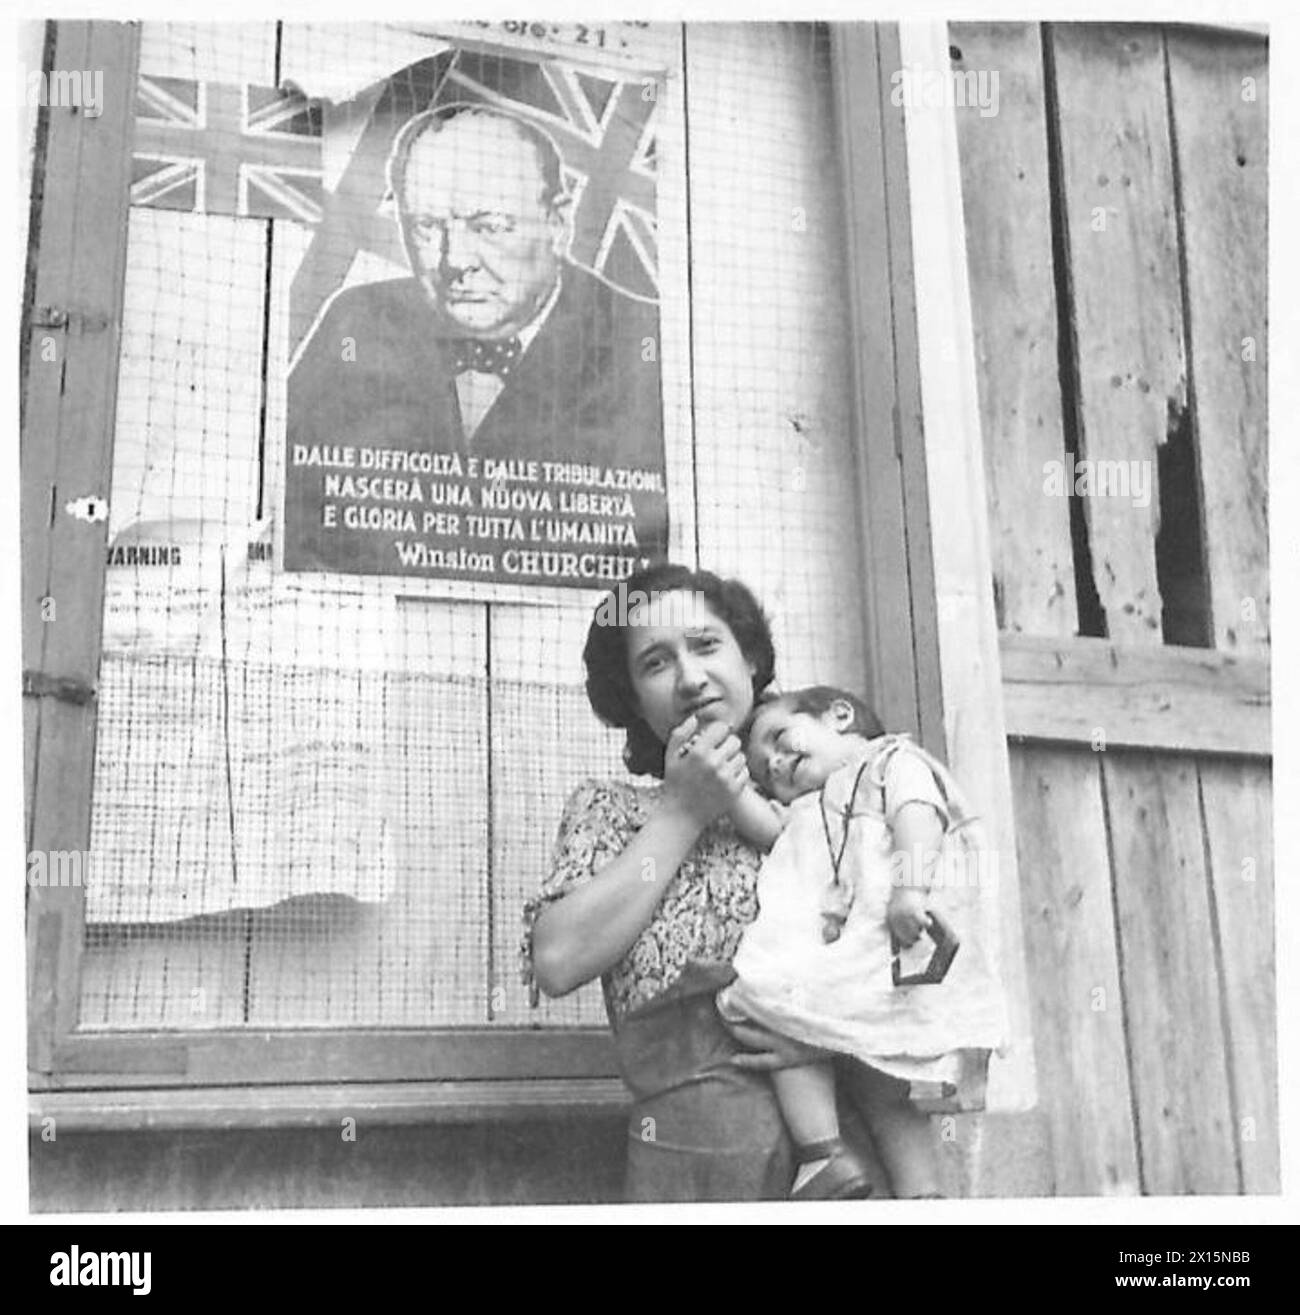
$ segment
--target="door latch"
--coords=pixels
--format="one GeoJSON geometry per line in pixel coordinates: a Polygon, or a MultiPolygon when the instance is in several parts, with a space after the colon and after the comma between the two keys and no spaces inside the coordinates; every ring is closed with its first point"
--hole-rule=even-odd
{"type": "Polygon", "coordinates": [[[100,313],[52,306],[39,305],[32,308],[30,323],[33,328],[52,329],[63,329],[80,333],[100,332],[108,328],[109,323],[108,318],[100,313]]]}
{"type": "Polygon", "coordinates": [[[95,700],[97,692],[95,686],[73,677],[52,676],[42,672],[24,670],[22,690],[24,697],[51,697],[60,701],[80,706],[88,704],[95,700]]]}

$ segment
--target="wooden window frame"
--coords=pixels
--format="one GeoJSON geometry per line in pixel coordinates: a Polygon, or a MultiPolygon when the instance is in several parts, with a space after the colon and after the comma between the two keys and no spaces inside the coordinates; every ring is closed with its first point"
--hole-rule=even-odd
{"type": "Polygon", "coordinates": [[[1089,744],[1103,730],[1103,746],[1214,754],[1266,759],[1272,756],[1269,658],[1256,655],[1236,655],[1215,649],[1172,646],[1142,648],[1098,638],[1044,638],[1003,633],[1000,642],[1008,736],[1016,740],[1089,744]]]}
{"type": "MultiPolygon", "coordinates": [[[[105,70],[104,112],[94,119],[52,107],[36,184],[43,187],[33,305],[24,308],[27,351],[22,480],[25,789],[28,851],[88,849],[107,534],[105,520],[85,521],[63,510],[74,498],[106,499],[110,483],[125,263],[138,24],[59,21],[53,66],[105,70]],[[58,335],[61,366],[54,370],[40,360],[41,331],[58,335]],[[41,601],[54,596],[60,625],[42,621],[41,601]]],[[[616,1108],[626,1100],[605,1028],[325,1028],[78,1031],[84,903],[80,889],[28,889],[29,1066],[34,1118],[51,1114],[84,1128],[320,1125],[359,1108],[384,1121],[502,1118],[616,1108]]],[[[891,724],[910,727],[939,753],[952,748],[942,670],[926,469],[921,339],[915,302],[907,128],[881,71],[900,60],[899,28],[892,24],[838,24],[833,27],[838,137],[849,226],[850,301],[855,342],[893,347],[860,352],[854,382],[868,643],[867,688],[891,724]]],[[[951,185],[961,187],[953,155],[951,185]]]]}

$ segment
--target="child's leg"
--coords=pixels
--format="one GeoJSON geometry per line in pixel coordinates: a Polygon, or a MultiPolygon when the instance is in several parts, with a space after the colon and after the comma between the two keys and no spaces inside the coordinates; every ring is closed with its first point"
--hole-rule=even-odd
{"type": "Polygon", "coordinates": [[[878,1154],[889,1176],[894,1197],[899,1199],[942,1196],[939,1167],[929,1116],[912,1105],[908,1097],[908,1084],[860,1063],[850,1065],[849,1082],[854,1101],[869,1129],[878,1154]]]}
{"type": "Polygon", "coordinates": [[[794,1196],[822,1197],[847,1197],[869,1194],[869,1177],[859,1156],[841,1142],[834,1069],[830,1062],[776,1070],[772,1074],[773,1085],[785,1121],[798,1150],[800,1163],[792,1189],[794,1196]]]}
{"type": "Polygon", "coordinates": [[[775,1070],[771,1075],[779,1105],[792,1139],[798,1147],[804,1147],[838,1138],[840,1134],[833,1067],[828,1062],[775,1070]]]}

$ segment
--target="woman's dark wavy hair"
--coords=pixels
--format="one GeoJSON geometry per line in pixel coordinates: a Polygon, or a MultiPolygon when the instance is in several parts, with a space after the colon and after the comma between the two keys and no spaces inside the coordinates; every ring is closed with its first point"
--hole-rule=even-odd
{"type": "Polygon", "coordinates": [[[755,667],[753,682],[755,699],[772,683],[776,658],[768,620],[753,593],[742,582],[670,562],[660,562],[643,569],[615,587],[599,604],[590,625],[583,653],[587,674],[586,688],[591,707],[604,724],[627,731],[623,758],[630,773],[663,776],[665,748],[642,717],[628,667],[627,648],[626,601],[668,593],[684,592],[701,594],[711,611],[729,627],[747,661],[755,667]]]}

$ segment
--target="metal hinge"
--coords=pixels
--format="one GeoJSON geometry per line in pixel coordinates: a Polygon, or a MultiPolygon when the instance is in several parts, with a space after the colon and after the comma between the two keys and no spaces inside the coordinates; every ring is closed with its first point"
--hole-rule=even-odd
{"type": "Polygon", "coordinates": [[[98,313],[58,307],[39,305],[32,308],[30,323],[33,328],[60,329],[68,329],[83,333],[104,331],[110,323],[107,317],[98,313]]]}
{"type": "Polygon", "coordinates": [[[95,700],[97,693],[95,686],[75,678],[51,676],[46,673],[23,670],[23,697],[50,697],[76,705],[85,705],[95,700]]]}

